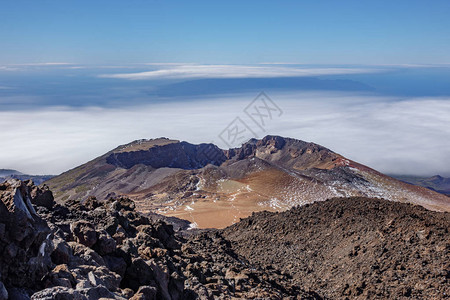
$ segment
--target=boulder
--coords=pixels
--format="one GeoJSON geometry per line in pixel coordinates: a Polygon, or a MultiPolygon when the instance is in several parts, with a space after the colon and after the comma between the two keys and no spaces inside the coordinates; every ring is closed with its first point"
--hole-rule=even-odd
{"type": "Polygon", "coordinates": [[[101,233],[100,234],[97,241],[97,242],[93,248],[101,255],[103,256],[109,254],[110,254],[116,250],[116,242],[106,231],[101,233]]]}
{"type": "Polygon", "coordinates": [[[0,283],[0,300],[8,300],[8,293],[3,283],[1,281],[0,283]]]}
{"type": "Polygon", "coordinates": [[[90,196],[92,197],[89,197],[82,203],[84,207],[88,210],[93,210],[97,208],[102,206],[103,204],[99,201],[95,198],[97,197],[90,196]]]}
{"type": "Polygon", "coordinates": [[[110,198],[112,199],[108,200],[108,204],[111,210],[118,211],[122,210],[129,211],[133,211],[135,208],[135,203],[131,200],[128,198],[124,197],[120,197],[118,198],[110,198]]]}
{"type": "Polygon", "coordinates": [[[81,220],[71,224],[70,228],[75,240],[79,243],[88,247],[92,247],[97,241],[98,238],[97,233],[93,225],[93,224],[83,220],[81,220]]]}
{"type": "Polygon", "coordinates": [[[76,285],[76,281],[73,275],[66,264],[62,264],[57,266],[50,272],[50,277],[52,282],[54,286],[64,286],[70,288],[71,288],[76,285]]]}
{"type": "Polygon", "coordinates": [[[31,203],[34,205],[44,207],[50,210],[53,206],[55,203],[53,193],[49,190],[48,186],[45,185],[41,188],[40,188],[36,186],[32,185],[31,187],[29,182],[28,185],[30,188],[31,203]]]}
{"type": "Polygon", "coordinates": [[[116,273],[122,277],[125,275],[127,264],[123,258],[122,257],[108,256],[109,255],[103,257],[103,258],[107,267],[112,271],[116,273]]]}
{"type": "Polygon", "coordinates": [[[94,287],[80,290],[79,292],[89,300],[99,299],[103,298],[110,299],[124,300],[126,299],[110,291],[104,286],[101,285],[94,287]]]}
{"type": "Polygon", "coordinates": [[[48,288],[35,293],[31,296],[31,300],[88,300],[88,298],[80,293],[80,292],[68,287],[56,286],[57,287],[48,288]]]}
{"type": "Polygon", "coordinates": [[[129,299],[132,300],[156,300],[157,298],[157,288],[152,286],[141,286],[134,296],[129,299]]]}
{"type": "Polygon", "coordinates": [[[70,258],[72,255],[72,251],[69,245],[63,240],[59,238],[56,238],[52,240],[53,248],[51,255],[52,262],[56,264],[65,264],[69,263],[70,258]]]}
{"type": "Polygon", "coordinates": [[[74,242],[70,242],[67,244],[71,247],[73,254],[72,260],[70,262],[71,265],[85,265],[100,266],[104,266],[105,264],[104,260],[98,253],[82,244],[74,242]]]}
{"type": "Polygon", "coordinates": [[[150,267],[153,272],[154,276],[159,288],[160,294],[160,298],[170,300],[171,296],[169,292],[169,284],[170,276],[167,267],[163,265],[159,264],[154,260],[149,260],[147,263],[150,267]]]}
{"type": "Polygon", "coordinates": [[[140,286],[147,285],[155,278],[152,268],[141,258],[134,258],[131,263],[131,265],[127,268],[124,279],[124,284],[132,289],[136,291],[138,290],[140,286]]]}
{"type": "Polygon", "coordinates": [[[30,300],[30,297],[28,293],[25,289],[19,288],[10,288],[9,290],[8,288],[9,299],[20,300],[30,300]]]}
{"type": "Polygon", "coordinates": [[[28,288],[34,288],[40,285],[40,280],[48,271],[50,260],[48,250],[49,238],[51,231],[46,222],[37,215],[30,201],[31,197],[29,191],[29,187],[24,183],[18,180],[10,180],[0,185],[0,272],[4,284],[8,287],[12,286],[28,288]]]}

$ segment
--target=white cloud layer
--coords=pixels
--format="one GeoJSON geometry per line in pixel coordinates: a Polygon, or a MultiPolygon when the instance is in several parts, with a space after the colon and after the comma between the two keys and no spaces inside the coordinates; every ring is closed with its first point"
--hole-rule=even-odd
{"type": "Polygon", "coordinates": [[[318,76],[323,75],[353,74],[362,73],[376,72],[376,69],[354,68],[320,68],[294,67],[268,66],[224,65],[205,65],[187,64],[185,65],[166,65],[166,67],[161,69],[143,72],[131,73],[109,74],[100,75],[100,77],[109,78],[116,78],[134,80],[157,79],[188,79],[211,78],[263,78],[286,77],[318,76]]]}
{"type": "Polygon", "coordinates": [[[256,127],[242,112],[255,95],[242,95],[230,97],[122,108],[88,108],[78,109],[56,108],[33,111],[18,111],[0,112],[0,139],[2,143],[0,150],[0,168],[14,168],[24,172],[41,174],[46,173],[56,174],[83,163],[121,144],[143,138],[170,137],[195,143],[213,142],[225,148],[218,136],[235,117],[239,116],[261,137],[266,134],[275,134],[319,143],[347,157],[384,172],[428,175],[437,174],[450,175],[450,118],[450,99],[422,98],[402,100],[361,95],[330,93],[287,93],[269,95],[283,111],[283,115],[268,122],[264,132],[256,127]]]}

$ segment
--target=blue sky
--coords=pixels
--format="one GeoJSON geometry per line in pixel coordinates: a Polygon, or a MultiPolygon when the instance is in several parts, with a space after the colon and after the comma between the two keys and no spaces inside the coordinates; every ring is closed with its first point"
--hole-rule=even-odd
{"type": "Polygon", "coordinates": [[[386,173],[450,176],[450,118],[450,1],[182,1],[142,0],[138,1],[0,0],[0,141],[8,141],[0,150],[0,168],[17,169],[25,173],[56,174],[81,164],[116,147],[136,139],[166,136],[195,143],[213,142],[224,148],[217,136],[226,127],[259,92],[264,91],[284,110],[283,116],[257,135],[276,134],[319,143],[347,157],[386,173]]]}
{"type": "Polygon", "coordinates": [[[96,64],[159,62],[233,63],[286,62],[332,64],[375,64],[450,63],[450,1],[240,1],[50,1],[31,1],[16,0],[0,2],[0,64],[47,62],[62,62],[96,64]]]}

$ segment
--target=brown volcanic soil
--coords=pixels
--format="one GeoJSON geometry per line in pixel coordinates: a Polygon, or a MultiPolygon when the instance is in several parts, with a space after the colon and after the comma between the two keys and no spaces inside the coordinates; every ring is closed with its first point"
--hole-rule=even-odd
{"type": "Polygon", "coordinates": [[[336,198],[324,202],[298,207],[282,213],[273,213],[265,212],[257,213],[222,231],[224,238],[230,241],[234,251],[248,260],[250,264],[267,269],[275,269],[290,275],[303,289],[319,291],[324,297],[360,299],[386,298],[397,299],[411,297],[415,299],[442,299],[450,296],[450,239],[449,235],[450,221],[450,213],[442,213],[429,211],[421,207],[378,199],[360,198],[336,198]]]}

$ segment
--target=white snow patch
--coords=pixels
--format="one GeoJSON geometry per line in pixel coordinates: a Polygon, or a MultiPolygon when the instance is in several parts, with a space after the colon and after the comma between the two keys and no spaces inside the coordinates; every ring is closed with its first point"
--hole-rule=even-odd
{"type": "Polygon", "coordinates": [[[43,257],[45,254],[46,241],[48,240],[51,234],[48,234],[45,241],[42,243],[39,249],[39,255],[43,257]]]}
{"type": "Polygon", "coordinates": [[[39,249],[39,252],[40,256],[44,256],[45,252],[46,242],[44,241],[41,245],[39,249]]]}
{"type": "Polygon", "coordinates": [[[349,169],[350,170],[356,173],[360,173],[360,170],[356,168],[352,167],[348,167],[349,169]]]}
{"type": "Polygon", "coordinates": [[[196,191],[200,191],[202,188],[204,184],[203,183],[204,179],[202,177],[198,176],[199,180],[196,184],[195,189],[196,191]]]}
{"type": "Polygon", "coordinates": [[[190,222],[188,229],[186,230],[191,230],[197,228],[198,228],[198,224],[196,222],[192,222],[191,224],[190,222]]]}

